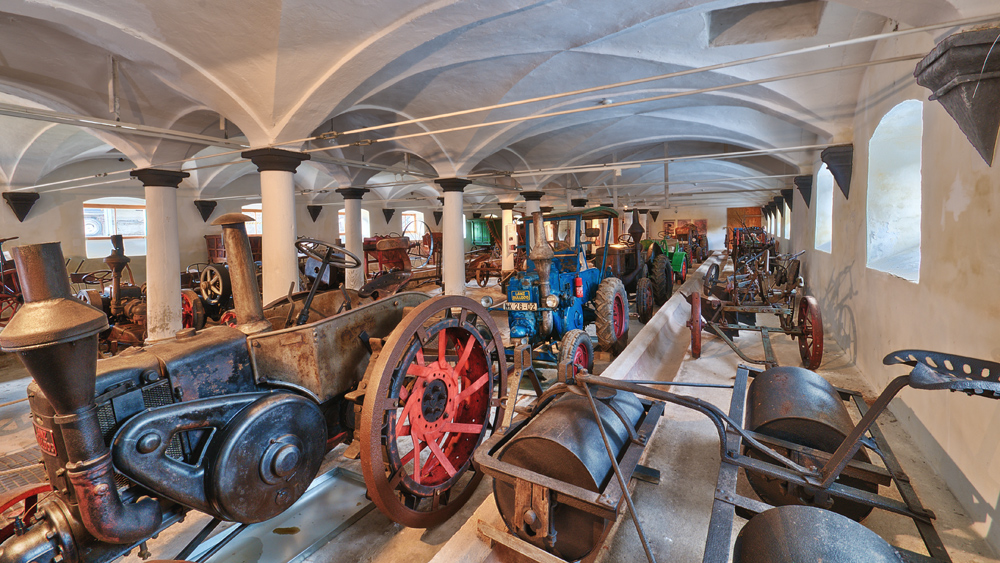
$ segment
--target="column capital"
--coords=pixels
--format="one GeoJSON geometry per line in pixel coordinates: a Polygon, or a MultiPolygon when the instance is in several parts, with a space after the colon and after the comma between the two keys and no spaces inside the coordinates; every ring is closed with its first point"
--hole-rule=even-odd
{"type": "Polygon", "coordinates": [[[138,179],[143,183],[144,187],[153,186],[178,188],[179,184],[184,178],[188,178],[190,174],[186,172],[171,170],[147,168],[130,171],[131,176],[138,179]]]}
{"type": "Polygon", "coordinates": [[[542,206],[541,205],[540,210],[543,214],[551,213],[554,209],[554,207],[550,206],[542,206]]]}
{"type": "Polygon", "coordinates": [[[541,201],[542,197],[544,196],[544,192],[540,191],[524,191],[520,194],[524,199],[526,201],[541,201]]]}
{"type": "Polygon", "coordinates": [[[371,190],[367,188],[362,188],[350,187],[348,188],[342,188],[335,190],[337,193],[341,194],[344,200],[355,199],[359,200],[363,198],[364,194],[371,190]]]}
{"type": "Polygon", "coordinates": [[[503,210],[513,210],[516,204],[516,202],[499,202],[499,207],[503,210]]]}
{"type": "Polygon", "coordinates": [[[440,178],[435,180],[435,183],[442,187],[444,192],[463,192],[466,186],[471,183],[471,180],[460,178],[440,178]]]}
{"type": "Polygon", "coordinates": [[[585,207],[588,203],[588,198],[574,198],[570,200],[570,202],[572,207],[578,207],[576,208],[585,207]]]}
{"type": "Polygon", "coordinates": [[[269,171],[285,171],[294,173],[301,162],[311,158],[311,154],[272,148],[261,148],[242,152],[241,157],[251,160],[258,168],[258,172],[269,171]]]}

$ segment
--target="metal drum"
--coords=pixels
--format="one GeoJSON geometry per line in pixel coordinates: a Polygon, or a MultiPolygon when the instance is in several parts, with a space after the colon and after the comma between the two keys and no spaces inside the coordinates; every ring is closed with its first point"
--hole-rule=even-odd
{"type": "MultiPolygon", "coordinates": [[[[777,367],[766,371],[754,378],[748,389],[746,428],[755,432],[832,454],[855,426],[837,391],[824,378],[813,372],[799,367],[777,367]]],[[[830,497],[821,491],[811,490],[789,485],[785,482],[748,471],[747,475],[752,488],[761,499],[775,506],[792,505],[810,505],[827,508],[857,521],[864,519],[873,509],[869,506],[830,497]]],[[[842,476],[836,482],[874,493],[878,492],[878,484],[842,476]]],[[[865,450],[861,448],[853,459],[867,462],[871,461],[865,450]]],[[[761,453],[746,447],[749,456],[765,459],[761,453]]]]}
{"type": "MultiPolygon", "coordinates": [[[[612,468],[595,419],[587,398],[567,393],[552,403],[525,426],[498,455],[499,460],[594,492],[602,491],[614,477],[612,468]]],[[[555,541],[549,551],[569,561],[583,558],[599,545],[611,522],[569,505],[560,504],[552,508],[551,523],[555,533],[555,541]]],[[[604,398],[596,403],[612,447],[618,458],[628,442],[629,434],[622,421],[626,420],[634,429],[643,411],[640,401],[631,393],[620,392],[611,396],[613,390],[599,389],[604,398]]],[[[525,515],[515,514],[515,487],[511,484],[494,479],[494,492],[499,510],[509,529],[528,540],[536,534],[525,522],[525,515]]]]}
{"type": "Polygon", "coordinates": [[[784,506],[765,511],[752,518],[741,530],[736,540],[733,553],[733,563],[798,563],[810,561],[820,561],[824,563],[899,563],[903,561],[897,554],[896,550],[877,534],[858,523],[838,514],[813,507],[799,506],[784,506]]]}

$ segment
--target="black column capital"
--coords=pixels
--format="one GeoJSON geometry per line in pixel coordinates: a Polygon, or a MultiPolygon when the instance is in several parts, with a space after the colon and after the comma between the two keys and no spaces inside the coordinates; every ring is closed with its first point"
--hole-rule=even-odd
{"type": "Polygon", "coordinates": [[[366,188],[348,187],[350,188],[342,188],[335,190],[337,193],[341,194],[344,200],[355,199],[363,199],[364,194],[370,191],[370,189],[366,188]]]}
{"type": "Polygon", "coordinates": [[[541,201],[542,197],[544,196],[544,192],[540,191],[525,191],[521,192],[521,196],[527,201],[541,201]]]}
{"type": "Polygon", "coordinates": [[[499,205],[502,210],[513,210],[516,204],[516,202],[499,202],[499,205]]]}
{"type": "Polygon", "coordinates": [[[301,162],[311,158],[311,154],[272,148],[264,148],[241,152],[241,157],[251,160],[258,168],[258,172],[267,171],[285,171],[294,173],[301,162]]]}
{"type": "Polygon", "coordinates": [[[130,173],[131,176],[140,180],[144,186],[170,187],[177,188],[182,180],[189,177],[189,173],[180,171],[149,168],[133,170],[130,173]]]}
{"type": "Polygon", "coordinates": [[[471,183],[471,180],[460,178],[439,178],[434,181],[442,188],[444,192],[463,192],[466,186],[471,183]]]}
{"type": "Polygon", "coordinates": [[[571,206],[580,208],[585,207],[588,203],[588,199],[584,198],[575,198],[570,200],[571,206]]]}
{"type": "Polygon", "coordinates": [[[540,210],[543,214],[551,213],[554,209],[554,207],[550,206],[542,206],[541,205],[540,210]]]}

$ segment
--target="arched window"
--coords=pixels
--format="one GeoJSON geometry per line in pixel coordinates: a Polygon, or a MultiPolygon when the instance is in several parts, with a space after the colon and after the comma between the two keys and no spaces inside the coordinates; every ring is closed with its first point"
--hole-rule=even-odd
{"type": "Polygon", "coordinates": [[[816,214],[815,249],[828,252],[832,252],[832,237],[833,191],[834,179],[826,164],[823,164],[817,174],[816,179],[816,214]]]}
{"type": "Polygon", "coordinates": [[[783,203],[783,209],[782,213],[783,217],[783,230],[785,239],[790,239],[791,233],[791,210],[787,203],[783,203]]]}
{"type": "Polygon", "coordinates": [[[146,256],[146,221],[145,204],[144,199],[124,197],[108,197],[89,200],[83,203],[83,215],[86,252],[88,258],[102,258],[111,254],[113,248],[110,237],[114,235],[122,235],[126,256],[146,256]]]}
{"type": "Polygon", "coordinates": [[[424,213],[414,210],[409,210],[401,212],[402,228],[402,234],[410,238],[410,240],[418,240],[425,234],[426,230],[424,220],[424,213]]]}
{"type": "Polygon", "coordinates": [[[916,283],[919,278],[921,234],[921,171],[922,101],[908,100],[896,106],[882,118],[869,143],[868,189],[867,198],[867,267],[887,272],[916,283]]]}
{"type": "MultiPolygon", "coordinates": [[[[362,237],[365,238],[371,237],[370,218],[368,210],[362,209],[361,211],[362,237]]],[[[338,225],[339,233],[338,235],[342,241],[346,239],[346,214],[344,208],[338,211],[338,225]]]]}
{"type": "Polygon", "coordinates": [[[253,221],[245,223],[248,234],[262,234],[262,204],[260,203],[246,205],[241,209],[242,213],[247,215],[253,218],[253,221]]]}

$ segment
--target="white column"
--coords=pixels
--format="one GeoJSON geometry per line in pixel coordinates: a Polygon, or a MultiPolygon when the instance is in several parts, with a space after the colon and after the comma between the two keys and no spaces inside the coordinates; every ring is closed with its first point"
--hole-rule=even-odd
{"type": "Polygon", "coordinates": [[[299,275],[297,253],[294,244],[297,238],[294,175],[298,165],[309,158],[309,154],[271,148],[243,152],[242,156],[251,160],[258,168],[260,174],[262,205],[262,253],[263,303],[267,304],[288,294],[291,283],[295,285],[294,291],[298,288],[299,275]]]}
{"type": "Polygon", "coordinates": [[[500,205],[502,209],[501,224],[502,270],[505,272],[514,270],[515,254],[515,250],[518,243],[517,231],[516,226],[513,221],[513,202],[501,202],[500,205]]]}
{"type": "Polygon", "coordinates": [[[177,187],[183,178],[188,177],[189,173],[167,170],[144,169],[132,171],[132,175],[139,178],[144,183],[146,207],[146,231],[147,343],[173,338],[182,327],[182,309],[180,279],[179,235],[177,201],[177,187]]]}
{"type": "MultiPolygon", "coordinates": [[[[368,190],[359,188],[347,188],[337,191],[344,196],[345,212],[345,248],[354,255],[363,260],[363,241],[361,205],[363,193],[368,190]]],[[[359,268],[345,270],[345,288],[357,290],[365,284],[364,268],[359,268]]]]}
{"type": "Polygon", "coordinates": [[[442,178],[434,181],[445,191],[443,201],[444,205],[441,223],[442,233],[442,275],[443,293],[447,295],[465,295],[465,264],[464,255],[465,243],[463,232],[465,218],[463,208],[463,189],[471,181],[459,178],[442,178]]]}

